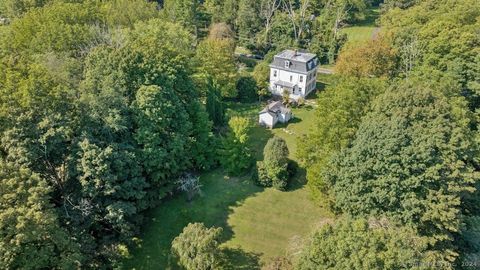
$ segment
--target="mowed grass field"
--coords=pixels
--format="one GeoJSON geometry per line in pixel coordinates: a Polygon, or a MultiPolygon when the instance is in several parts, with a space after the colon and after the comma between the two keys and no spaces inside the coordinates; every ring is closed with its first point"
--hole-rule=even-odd
{"type": "Polygon", "coordinates": [[[373,38],[377,30],[375,21],[380,16],[379,11],[380,12],[379,8],[370,8],[367,12],[366,16],[364,20],[359,22],[354,25],[343,28],[341,32],[346,34],[348,39],[347,44],[354,44],[360,42],[369,40],[373,38]]]}
{"type": "MultiPolygon", "coordinates": [[[[184,196],[178,196],[167,201],[157,208],[148,213],[146,224],[142,230],[141,243],[139,247],[132,251],[132,258],[125,263],[125,269],[177,269],[176,263],[170,252],[170,243],[189,222],[203,222],[207,226],[218,226],[223,228],[222,249],[230,261],[229,269],[258,269],[271,258],[283,255],[318,225],[333,218],[332,214],[311,202],[305,186],[305,172],[300,168],[288,191],[282,192],[269,188],[265,189],[254,185],[249,174],[242,177],[226,177],[220,169],[201,175],[202,195],[191,202],[187,202],[184,196]]],[[[299,109],[293,109],[295,119],[286,126],[277,127],[271,130],[254,125],[250,132],[250,146],[257,160],[261,160],[263,148],[269,138],[275,135],[283,137],[287,141],[292,159],[296,159],[295,154],[296,144],[300,136],[306,133],[313,121],[314,109],[311,104],[299,109]]],[[[246,104],[231,103],[228,115],[241,115],[249,117],[256,123],[259,110],[263,107],[260,103],[246,104]]]]}

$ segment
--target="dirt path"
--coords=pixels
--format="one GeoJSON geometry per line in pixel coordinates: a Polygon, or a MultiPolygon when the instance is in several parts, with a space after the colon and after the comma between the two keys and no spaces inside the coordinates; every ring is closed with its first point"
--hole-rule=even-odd
{"type": "Polygon", "coordinates": [[[378,37],[378,36],[381,29],[380,27],[375,27],[375,28],[372,33],[372,37],[370,38],[375,39],[378,37]]]}

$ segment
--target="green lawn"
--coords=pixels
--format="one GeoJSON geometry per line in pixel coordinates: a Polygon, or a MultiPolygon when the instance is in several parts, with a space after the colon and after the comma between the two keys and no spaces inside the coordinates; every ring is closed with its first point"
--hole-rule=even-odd
{"type": "MultiPolygon", "coordinates": [[[[307,191],[304,186],[305,172],[301,168],[294,178],[288,191],[282,192],[270,188],[264,189],[253,184],[249,175],[243,177],[231,178],[225,176],[221,169],[201,175],[202,189],[202,196],[189,203],[183,196],[174,197],[148,213],[140,247],[132,251],[132,258],[126,262],[126,269],[176,269],[175,262],[170,253],[170,243],[189,222],[202,222],[209,226],[219,226],[224,228],[222,248],[230,262],[229,269],[257,269],[271,257],[284,255],[294,241],[306,236],[317,225],[333,217],[329,212],[315,205],[309,200],[307,191]]],[[[295,159],[296,142],[298,137],[308,131],[313,119],[313,109],[310,105],[300,109],[293,109],[295,119],[288,125],[270,130],[255,126],[250,131],[250,146],[257,160],[261,160],[263,148],[267,140],[275,134],[286,139],[291,152],[291,158],[295,159]]],[[[227,114],[248,116],[256,123],[261,103],[245,104],[231,103],[227,114]]]]}
{"type": "Polygon", "coordinates": [[[343,28],[341,32],[346,34],[348,38],[348,42],[350,44],[368,40],[372,39],[374,35],[377,28],[375,22],[375,21],[379,16],[380,11],[378,7],[369,9],[365,18],[363,21],[358,22],[354,25],[343,28]]]}

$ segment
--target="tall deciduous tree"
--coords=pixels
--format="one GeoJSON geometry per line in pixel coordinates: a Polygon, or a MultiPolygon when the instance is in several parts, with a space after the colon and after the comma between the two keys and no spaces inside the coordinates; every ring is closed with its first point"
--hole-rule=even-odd
{"type": "Polygon", "coordinates": [[[441,93],[445,85],[429,84],[418,80],[406,82],[382,95],[374,102],[373,111],[364,118],[351,145],[334,157],[323,177],[328,191],[333,198],[335,209],[357,216],[386,215],[404,224],[418,228],[421,235],[430,237],[431,248],[443,251],[447,260],[453,262],[457,255],[451,246],[452,234],[458,233],[462,222],[462,210],[468,207],[464,204],[466,195],[475,190],[475,185],[479,180],[476,159],[479,153],[477,145],[470,127],[472,123],[464,100],[455,96],[447,97],[441,93]]]}
{"type": "Polygon", "coordinates": [[[373,269],[377,270],[390,269],[430,269],[432,265],[442,265],[442,269],[448,269],[448,261],[442,261],[433,254],[428,254],[428,240],[417,235],[415,230],[404,227],[398,227],[385,221],[383,223],[372,220],[368,221],[364,219],[353,220],[347,217],[340,220],[333,224],[324,225],[311,236],[303,250],[298,261],[296,269],[304,270],[323,269],[327,270],[340,269],[373,269]]]}
{"type": "Polygon", "coordinates": [[[246,45],[254,44],[255,40],[254,39],[257,33],[261,30],[262,25],[261,16],[260,18],[261,1],[255,0],[239,0],[238,2],[237,25],[239,40],[240,43],[246,45]]]}
{"type": "Polygon", "coordinates": [[[371,101],[378,95],[384,92],[386,87],[385,83],[379,80],[373,79],[363,79],[345,78],[329,87],[324,92],[319,95],[318,104],[315,114],[314,124],[308,134],[300,139],[297,152],[301,162],[307,169],[307,173],[308,185],[316,199],[326,199],[321,196],[325,187],[321,173],[328,169],[326,165],[331,157],[333,155],[347,146],[353,139],[363,116],[369,111],[371,101]]]}
{"type": "Polygon", "coordinates": [[[234,50],[235,46],[233,41],[229,39],[207,39],[200,43],[197,49],[195,59],[194,58],[196,69],[196,75],[200,82],[200,85],[210,77],[217,83],[221,90],[222,97],[236,97],[236,90],[235,86],[237,78],[237,73],[234,56],[234,50]]]}
{"type": "Polygon", "coordinates": [[[165,0],[163,10],[166,16],[170,21],[178,23],[190,30],[196,31],[198,15],[199,1],[197,0],[165,0]]]}
{"type": "Polygon", "coordinates": [[[376,39],[368,41],[354,47],[347,47],[342,50],[338,58],[335,68],[336,72],[340,74],[358,77],[392,77],[395,75],[397,67],[397,52],[389,43],[385,38],[381,37],[376,39]]]}

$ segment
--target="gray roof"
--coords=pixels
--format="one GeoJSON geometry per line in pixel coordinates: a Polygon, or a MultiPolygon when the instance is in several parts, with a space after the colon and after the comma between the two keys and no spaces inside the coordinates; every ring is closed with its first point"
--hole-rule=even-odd
{"type": "Polygon", "coordinates": [[[274,56],[274,59],[270,66],[271,67],[279,69],[288,70],[294,71],[302,73],[306,73],[319,65],[319,61],[316,55],[311,53],[304,52],[291,50],[285,50],[280,53],[274,56]],[[284,66],[286,61],[289,61],[290,64],[288,68],[284,66]]]}
{"type": "Polygon", "coordinates": [[[285,113],[290,113],[291,111],[290,109],[285,107],[282,103],[281,101],[276,101],[267,105],[259,114],[268,113],[273,116],[280,112],[280,113],[287,114],[285,113]]]}

